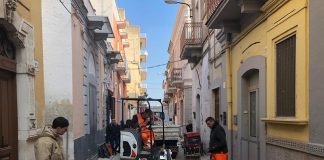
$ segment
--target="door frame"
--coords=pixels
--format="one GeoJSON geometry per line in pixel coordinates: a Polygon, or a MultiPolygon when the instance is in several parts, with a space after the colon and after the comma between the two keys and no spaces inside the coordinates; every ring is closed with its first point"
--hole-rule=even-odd
{"type": "MultiPolygon", "coordinates": [[[[10,79],[10,84],[8,84],[11,90],[11,93],[8,98],[9,98],[9,104],[11,108],[7,108],[9,109],[9,113],[10,120],[9,124],[10,128],[8,140],[8,145],[10,146],[5,146],[1,147],[0,145],[0,158],[3,156],[9,156],[13,159],[18,159],[18,111],[17,106],[18,108],[17,101],[17,88],[16,71],[16,67],[17,65],[14,57],[11,59],[9,57],[5,57],[0,55],[0,74],[4,77],[8,79],[10,79]]],[[[4,40],[9,42],[8,43],[8,44],[13,45],[11,41],[10,41],[7,36],[9,35],[4,35],[4,40]]],[[[1,28],[2,32],[7,33],[5,29],[1,28]]],[[[16,52],[14,49],[13,53],[15,58],[15,55],[16,57],[16,52]]],[[[2,140],[2,137],[0,137],[0,140],[2,140]]],[[[1,45],[0,43],[0,47],[2,47],[1,45]]]]}
{"type": "Polygon", "coordinates": [[[244,99],[241,97],[244,97],[244,90],[246,86],[244,86],[245,80],[244,78],[243,78],[245,74],[252,70],[258,70],[259,74],[259,80],[258,84],[259,94],[259,116],[258,123],[259,147],[259,158],[261,159],[265,159],[266,153],[266,144],[265,140],[266,136],[265,123],[261,121],[261,117],[262,118],[266,117],[266,57],[262,56],[253,56],[244,61],[241,65],[237,73],[238,80],[237,83],[237,107],[238,113],[237,117],[239,122],[238,125],[237,138],[236,142],[232,142],[232,143],[236,143],[238,148],[236,148],[238,152],[238,158],[239,160],[242,155],[242,150],[241,146],[242,136],[242,128],[245,128],[242,124],[242,110],[244,103],[244,99]]]}

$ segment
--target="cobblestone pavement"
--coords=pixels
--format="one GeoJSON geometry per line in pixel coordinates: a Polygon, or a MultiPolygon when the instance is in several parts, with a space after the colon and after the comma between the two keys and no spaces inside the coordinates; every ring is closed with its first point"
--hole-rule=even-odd
{"type": "MultiPolygon", "coordinates": [[[[203,155],[202,157],[194,159],[189,159],[185,157],[183,151],[181,147],[179,148],[179,152],[175,160],[209,160],[209,155],[203,155]]],[[[120,156],[118,155],[114,156],[110,158],[106,158],[104,159],[102,158],[97,159],[99,160],[120,160],[120,156]]]]}
{"type": "Polygon", "coordinates": [[[98,158],[98,160],[120,160],[120,158],[119,154],[116,155],[109,158],[98,158]]]}
{"type": "Polygon", "coordinates": [[[179,148],[179,152],[176,158],[176,160],[209,160],[209,155],[204,155],[199,158],[194,158],[190,159],[185,157],[184,154],[183,150],[180,146],[179,148]]]}

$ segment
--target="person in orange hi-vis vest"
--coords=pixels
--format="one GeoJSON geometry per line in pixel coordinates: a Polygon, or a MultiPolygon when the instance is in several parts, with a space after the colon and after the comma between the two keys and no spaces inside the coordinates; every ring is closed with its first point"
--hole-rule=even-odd
{"type": "Polygon", "coordinates": [[[141,136],[144,146],[142,147],[146,150],[148,150],[152,147],[151,144],[151,140],[152,138],[152,143],[154,146],[155,134],[153,131],[154,130],[150,131],[147,127],[147,124],[148,126],[150,122],[149,121],[151,115],[152,117],[152,111],[148,109],[147,108],[144,112],[134,115],[132,120],[133,128],[139,128],[141,132],[141,136]]]}

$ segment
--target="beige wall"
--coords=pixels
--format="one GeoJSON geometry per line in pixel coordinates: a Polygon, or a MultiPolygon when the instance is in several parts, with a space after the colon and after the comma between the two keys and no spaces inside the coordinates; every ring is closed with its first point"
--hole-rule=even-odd
{"type": "Polygon", "coordinates": [[[72,33],[73,37],[72,38],[72,43],[73,47],[72,50],[73,54],[72,63],[73,73],[72,71],[73,77],[73,127],[74,139],[80,138],[81,137],[85,134],[84,131],[84,116],[83,102],[84,104],[83,97],[83,87],[84,81],[83,72],[83,35],[82,37],[83,31],[83,26],[75,16],[73,16],[72,21],[72,33]]]}

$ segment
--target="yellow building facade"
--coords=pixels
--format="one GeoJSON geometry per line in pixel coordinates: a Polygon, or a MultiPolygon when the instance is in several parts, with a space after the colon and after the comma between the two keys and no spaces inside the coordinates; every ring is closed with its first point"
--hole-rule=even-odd
{"type": "MultiPolygon", "coordinates": [[[[123,40],[123,44],[127,46],[127,48],[125,48],[125,53],[127,61],[127,65],[129,69],[130,83],[126,84],[127,91],[126,92],[127,97],[134,98],[142,97],[146,94],[145,91],[146,91],[145,87],[146,87],[142,82],[146,80],[147,76],[147,71],[143,65],[141,64],[145,62],[147,58],[147,54],[145,53],[146,43],[146,36],[145,34],[141,34],[139,26],[133,26],[128,23],[127,23],[126,27],[127,39],[123,40]]],[[[137,102],[133,101],[135,102],[127,102],[126,106],[134,106],[129,108],[127,117],[131,118],[131,116],[135,114],[137,110],[135,106],[137,106],[137,102]]]]}
{"type": "Polygon", "coordinates": [[[310,26],[320,26],[320,22],[310,23],[310,17],[318,17],[318,10],[322,7],[313,7],[321,2],[309,0],[287,0],[243,1],[239,3],[229,0],[225,0],[211,4],[212,9],[207,12],[207,20],[206,25],[211,29],[219,29],[226,34],[226,78],[228,129],[228,141],[232,159],[248,160],[281,159],[323,159],[323,152],[320,151],[322,144],[316,137],[321,133],[314,128],[314,124],[318,124],[319,119],[314,117],[314,110],[320,102],[310,101],[311,92],[321,93],[322,88],[311,89],[308,87],[315,82],[310,82],[312,67],[320,65],[310,62],[310,39],[315,38],[310,35],[310,26]]]}
{"type": "Polygon", "coordinates": [[[5,0],[0,2],[0,18],[1,40],[0,70],[1,74],[1,88],[8,88],[8,90],[2,90],[1,97],[1,123],[2,123],[0,133],[2,140],[0,146],[0,159],[4,158],[15,159],[34,159],[33,144],[28,142],[27,139],[36,133],[36,129],[44,124],[44,84],[43,67],[42,36],[41,13],[41,0],[32,1],[22,0],[18,1],[14,0],[5,0]]]}

